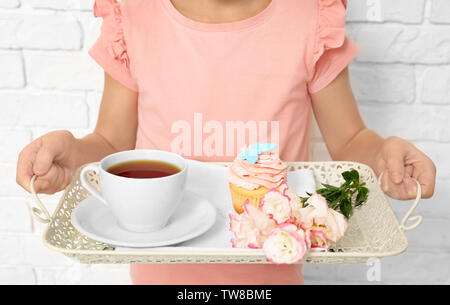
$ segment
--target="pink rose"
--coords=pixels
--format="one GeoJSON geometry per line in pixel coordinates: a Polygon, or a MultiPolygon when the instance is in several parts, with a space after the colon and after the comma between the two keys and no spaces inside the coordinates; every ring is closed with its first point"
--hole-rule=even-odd
{"type": "Polygon", "coordinates": [[[310,235],[311,243],[311,248],[315,250],[324,250],[328,249],[328,240],[326,235],[323,231],[319,230],[311,230],[313,231],[308,231],[310,235]]]}
{"type": "Polygon", "coordinates": [[[254,226],[252,220],[247,214],[244,213],[239,215],[230,214],[230,230],[234,233],[235,237],[231,241],[233,248],[260,248],[262,245],[260,238],[259,230],[254,226]]]}
{"type": "Polygon", "coordinates": [[[248,200],[244,203],[243,207],[244,209],[244,213],[248,215],[252,220],[253,221],[253,225],[258,229],[262,237],[263,242],[268,236],[275,227],[276,229],[276,224],[274,220],[272,219],[262,211],[251,204],[250,204],[248,200]]]}
{"type": "Polygon", "coordinates": [[[271,189],[265,194],[260,203],[260,209],[267,215],[274,220],[277,224],[281,224],[289,220],[291,216],[291,212],[290,201],[289,197],[285,196],[280,192],[276,189],[271,189]]]}
{"type": "Polygon", "coordinates": [[[347,223],[343,215],[329,208],[326,199],[322,196],[316,193],[311,196],[306,203],[309,205],[305,208],[302,208],[300,212],[301,216],[300,224],[303,229],[311,232],[312,236],[313,247],[321,248],[324,246],[329,247],[324,241],[323,233],[325,235],[326,239],[335,242],[339,241],[344,235],[347,228],[347,223]]]}
{"type": "Polygon", "coordinates": [[[290,206],[291,210],[291,221],[296,223],[300,223],[301,216],[300,213],[303,206],[299,197],[293,190],[289,188],[287,183],[283,182],[279,187],[280,191],[283,195],[289,199],[290,206]]]}
{"type": "Polygon", "coordinates": [[[306,234],[302,229],[298,229],[296,225],[290,224],[282,224],[272,231],[272,232],[264,243],[264,251],[267,258],[270,261],[277,264],[291,264],[300,262],[308,252],[311,245],[308,234],[306,234]]]}
{"type": "Polygon", "coordinates": [[[328,215],[327,221],[329,230],[328,231],[327,238],[332,241],[334,242],[338,242],[339,241],[343,238],[348,227],[348,224],[344,216],[340,213],[334,210],[330,209],[328,215]]]}
{"type": "Polygon", "coordinates": [[[234,233],[235,237],[231,241],[234,248],[261,248],[272,230],[276,227],[275,221],[270,218],[257,208],[250,204],[248,200],[244,204],[244,213],[240,214],[241,215],[230,214],[230,230],[234,233]]]}

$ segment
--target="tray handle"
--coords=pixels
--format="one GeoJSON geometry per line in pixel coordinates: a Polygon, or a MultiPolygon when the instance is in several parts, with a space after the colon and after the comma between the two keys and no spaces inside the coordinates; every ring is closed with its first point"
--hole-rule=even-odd
{"type": "Polygon", "coordinates": [[[32,207],[31,209],[31,213],[33,217],[35,220],[45,224],[50,223],[52,218],[46,207],[44,205],[39,198],[35,190],[34,184],[37,177],[35,174],[30,181],[30,186],[31,194],[34,200],[39,207],[40,208],[32,207]]]}
{"type": "MultiPolygon", "coordinates": [[[[404,231],[408,231],[412,230],[416,228],[422,223],[423,217],[424,216],[419,215],[411,216],[414,211],[418,205],[420,201],[422,193],[421,186],[418,180],[414,178],[411,178],[416,182],[417,186],[417,194],[414,202],[412,206],[406,214],[402,220],[400,225],[400,229],[404,231]],[[406,227],[406,223],[409,221],[415,221],[415,223],[406,227]]],[[[379,185],[381,186],[382,179],[384,172],[382,172],[379,177],[378,180],[379,185]]]]}

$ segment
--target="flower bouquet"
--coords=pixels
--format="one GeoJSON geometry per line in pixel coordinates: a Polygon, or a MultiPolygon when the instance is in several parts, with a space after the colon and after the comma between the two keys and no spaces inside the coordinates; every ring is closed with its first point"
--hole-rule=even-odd
{"type": "Polygon", "coordinates": [[[243,214],[230,214],[230,230],[234,233],[234,237],[231,241],[233,248],[262,248],[268,260],[277,264],[291,264],[300,262],[310,251],[326,251],[331,243],[335,243],[341,240],[344,236],[348,226],[347,221],[352,214],[354,208],[361,205],[368,199],[368,189],[359,180],[359,173],[355,170],[342,173],[345,182],[339,187],[324,184],[322,188],[304,198],[299,197],[296,193],[289,188],[286,182],[281,183],[279,187],[268,190],[262,198],[258,207],[247,200],[243,206],[243,214]]]}

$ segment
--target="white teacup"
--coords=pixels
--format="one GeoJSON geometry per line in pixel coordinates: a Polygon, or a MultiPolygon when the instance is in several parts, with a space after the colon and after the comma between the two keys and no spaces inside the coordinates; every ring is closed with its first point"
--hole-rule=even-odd
{"type": "Polygon", "coordinates": [[[111,209],[113,214],[124,229],[135,232],[150,232],[162,229],[166,224],[179,205],[186,184],[187,168],[187,161],[179,155],[170,152],[154,150],[134,150],[120,152],[107,156],[97,164],[89,164],[84,167],[80,174],[82,185],[98,199],[111,209]],[[129,178],[112,174],[107,171],[112,166],[131,161],[143,161],[145,160],[165,162],[178,167],[180,172],[162,178],[129,178]],[[100,193],[91,183],[92,177],[88,174],[92,169],[99,174],[99,182],[102,192],[100,193]]]}

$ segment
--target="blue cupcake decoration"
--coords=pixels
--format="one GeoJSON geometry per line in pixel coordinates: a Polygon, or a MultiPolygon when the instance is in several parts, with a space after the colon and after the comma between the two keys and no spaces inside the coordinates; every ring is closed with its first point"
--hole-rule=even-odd
{"type": "Polygon", "coordinates": [[[271,151],[277,148],[277,144],[275,143],[256,143],[251,145],[248,149],[240,153],[238,157],[243,160],[247,160],[249,162],[254,165],[256,163],[258,159],[260,154],[266,152],[271,151]]]}

